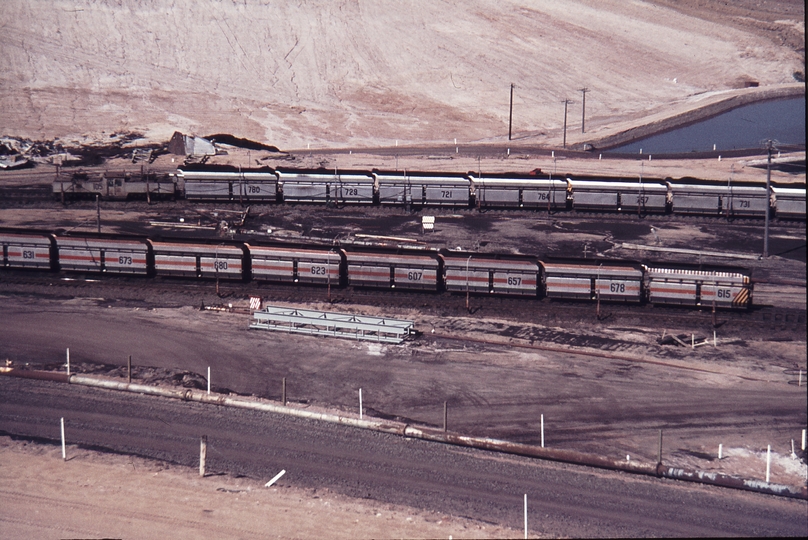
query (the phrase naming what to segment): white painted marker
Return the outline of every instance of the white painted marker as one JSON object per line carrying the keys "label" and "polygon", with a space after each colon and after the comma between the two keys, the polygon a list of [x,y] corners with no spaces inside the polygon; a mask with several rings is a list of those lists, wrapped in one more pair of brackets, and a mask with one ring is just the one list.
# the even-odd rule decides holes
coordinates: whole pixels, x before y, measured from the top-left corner
{"label": "white painted marker", "polygon": [[286,471],[282,470],[274,477],[268,482],[265,485],[265,487],[270,487],[284,475]]}
{"label": "white painted marker", "polygon": [[64,418],[62,417],[60,422],[61,424],[61,434],[62,454],[63,460],[66,460],[66,454],[65,437]]}
{"label": "white painted marker", "polygon": [[528,513],[527,504],[527,494],[524,494],[524,538],[527,539],[528,537]]}
{"label": "white painted marker", "polygon": [[543,449],[545,445],[544,438],[544,417],[542,413],[541,416],[541,446]]}

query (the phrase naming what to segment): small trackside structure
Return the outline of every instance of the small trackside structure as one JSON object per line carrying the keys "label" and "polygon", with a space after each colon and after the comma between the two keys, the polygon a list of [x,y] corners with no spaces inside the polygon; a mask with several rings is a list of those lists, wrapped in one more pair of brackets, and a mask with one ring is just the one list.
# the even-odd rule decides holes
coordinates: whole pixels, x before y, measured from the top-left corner
{"label": "small trackside structure", "polygon": [[414,323],[411,321],[352,314],[328,312],[275,306],[268,306],[252,315],[256,321],[250,325],[250,329],[276,330],[285,332],[345,338],[360,340],[398,344],[414,333]]}

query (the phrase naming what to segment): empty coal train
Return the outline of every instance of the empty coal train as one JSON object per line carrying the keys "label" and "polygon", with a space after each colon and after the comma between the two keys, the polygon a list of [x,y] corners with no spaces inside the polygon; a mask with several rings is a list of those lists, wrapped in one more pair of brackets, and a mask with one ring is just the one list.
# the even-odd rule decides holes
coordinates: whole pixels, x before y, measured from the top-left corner
{"label": "empty coal train", "polygon": [[480,208],[514,208],[553,211],[619,212],[641,214],[673,214],[736,217],[764,217],[767,211],[772,218],[806,220],[806,187],[773,187],[769,198],[764,185],[721,185],[689,179],[649,179],[636,181],[618,178],[565,176],[559,179],[540,172],[528,175],[499,174],[494,175],[405,172],[354,171],[258,168],[242,169],[226,166],[198,165],[179,167],[175,173],[159,177],[150,172],[139,176],[123,173],[106,173],[92,178],[83,173],[58,177],[53,181],[53,194],[58,197],[88,195],[124,199],[130,196],[181,197],[195,201],[231,201],[245,204],[268,203],[313,203],[339,205],[375,205],[382,206]]}
{"label": "empty coal train", "polygon": [[169,276],[324,286],[425,291],[591,301],[709,306],[728,309],[747,309],[752,305],[752,284],[748,271],[734,268],[609,260],[541,260],[536,257],[440,250],[360,250],[345,246],[296,246],[235,242],[217,243],[184,239],[154,240],[145,238],[96,235],[78,236],[4,229],[0,234],[3,268],[146,276]]}

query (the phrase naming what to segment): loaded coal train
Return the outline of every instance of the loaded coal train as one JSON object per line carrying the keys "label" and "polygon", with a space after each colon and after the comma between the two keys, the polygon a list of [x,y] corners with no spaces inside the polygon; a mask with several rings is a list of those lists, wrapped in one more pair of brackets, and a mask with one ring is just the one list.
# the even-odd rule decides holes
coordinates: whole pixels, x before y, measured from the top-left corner
{"label": "loaded coal train", "polygon": [[500,174],[494,175],[434,173],[289,169],[241,169],[225,166],[197,165],[180,167],[174,173],[161,176],[151,173],[137,175],[109,172],[93,177],[85,173],[56,177],[52,186],[54,196],[63,198],[88,195],[114,199],[125,199],[132,196],[149,197],[179,197],[194,201],[232,201],[244,204],[292,203],[393,206],[413,208],[442,207],[490,209],[513,208],[550,211],[621,212],[641,215],[672,214],[755,218],[767,215],[788,220],[806,220],[806,188],[773,186],[770,198],[764,185],[722,185],[690,179],[640,179],[636,181],[618,178],[565,176],[560,178],[538,172],[526,175]]}
{"label": "loaded coal train", "polygon": [[157,276],[265,282],[300,285],[459,293],[511,297],[540,298],[688,306],[704,306],[736,310],[752,307],[752,288],[749,272],[736,268],[609,260],[542,260],[536,257],[440,250],[399,249],[395,250],[355,249],[349,246],[262,244],[251,241],[218,243],[184,239],[156,240],[140,237],[94,235],[80,236],[9,229],[0,231],[2,268],[153,277]]}

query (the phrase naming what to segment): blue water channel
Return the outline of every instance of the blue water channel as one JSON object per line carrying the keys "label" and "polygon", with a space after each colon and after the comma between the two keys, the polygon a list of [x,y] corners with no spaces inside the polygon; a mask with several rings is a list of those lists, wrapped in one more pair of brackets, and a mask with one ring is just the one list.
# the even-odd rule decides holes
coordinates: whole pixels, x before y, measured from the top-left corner
{"label": "blue water channel", "polygon": [[660,154],[713,151],[715,144],[715,150],[754,149],[763,148],[766,139],[776,140],[783,145],[804,145],[806,140],[805,107],[805,97],[800,97],[755,103],[739,107],[697,123],[639,140],[626,145],[608,150],[607,152]]}

